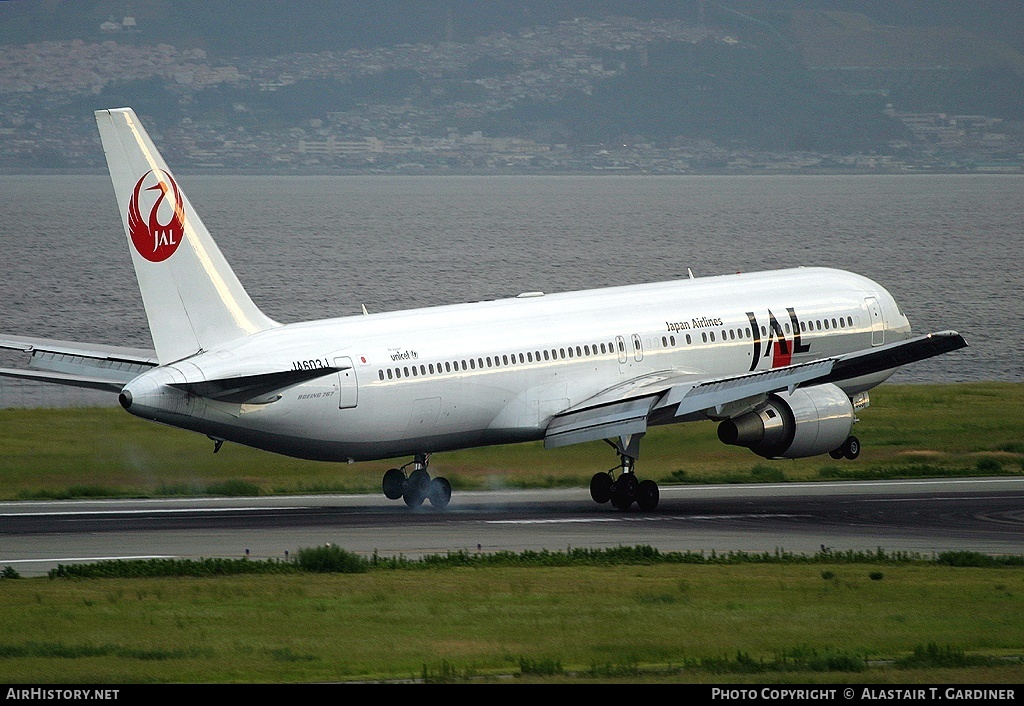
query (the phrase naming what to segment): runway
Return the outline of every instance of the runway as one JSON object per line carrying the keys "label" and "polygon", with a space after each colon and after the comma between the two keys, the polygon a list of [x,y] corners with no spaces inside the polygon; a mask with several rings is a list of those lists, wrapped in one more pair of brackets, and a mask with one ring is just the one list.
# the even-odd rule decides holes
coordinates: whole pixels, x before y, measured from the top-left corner
{"label": "runway", "polygon": [[380,496],[340,495],[0,503],[0,567],[11,566],[24,576],[42,575],[57,564],[122,558],[177,557],[284,557],[297,549],[329,542],[363,554],[418,556],[455,550],[484,552],[649,545],[664,551],[789,551],[809,554],[826,547],[835,550],[901,550],[928,554],[951,550],[968,550],[994,554],[1024,554],[1024,478],[975,478],[966,479],[697,486],[663,486],[660,505],[653,513],[621,512],[592,502],[587,489],[455,492],[447,512],[437,512],[427,506],[414,510]]}

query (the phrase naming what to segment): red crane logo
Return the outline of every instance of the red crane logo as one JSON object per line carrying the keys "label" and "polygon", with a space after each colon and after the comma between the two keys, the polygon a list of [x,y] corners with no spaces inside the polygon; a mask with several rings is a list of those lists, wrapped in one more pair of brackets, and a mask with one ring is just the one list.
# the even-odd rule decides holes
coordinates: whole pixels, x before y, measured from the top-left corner
{"label": "red crane logo", "polygon": [[[162,262],[173,254],[183,239],[185,215],[183,201],[178,186],[170,175],[162,170],[149,170],[135,185],[128,209],[128,226],[131,239],[136,251],[147,260],[153,262]],[[147,206],[149,210],[148,220],[143,218],[142,211]],[[154,196],[147,192],[156,192]],[[147,183],[152,185],[144,187]]]}

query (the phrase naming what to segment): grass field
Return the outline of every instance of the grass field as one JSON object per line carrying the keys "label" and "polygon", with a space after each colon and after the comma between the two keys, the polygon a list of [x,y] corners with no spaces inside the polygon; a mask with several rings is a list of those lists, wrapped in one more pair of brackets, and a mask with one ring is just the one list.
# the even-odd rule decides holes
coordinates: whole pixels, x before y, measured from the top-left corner
{"label": "grass field", "polygon": [[[11,683],[276,682],[425,679],[431,681],[515,680],[550,682],[640,681],[939,683],[1020,683],[1024,678],[1024,568],[978,568],[917,564],[783,564],[761,565],[661,565],[404,569],[348,575],[269,575],[204,578],[0,579],[0,680]],[[0,410],[0,498],[378,490],[387,462],[346,465],[303,462],[228,444],[215,456],[206,438],[143,422],[117,409]],[[823,458],[770,462],[718,442],[711,423],[654,428],[644,440],[640,474],[667,482],[730,482],[1024,472],[1024,384],[882,386],[855,431],[866,448],[856,463]],[[599,443],[545,452],[539,443],[435,455],[431,466],[458,487],[587,485],[590,475],[614,464],[611,450]]]}
{"label": "grass field", "polygon": [[[416,679],[463,680],[512,675],[524,681],[700,681],[1021,682],[1024,674],[1024,568],[979,569],[926,565],[816,565],[718,566],[665,565],[556,568],[458,568],[374,571],[351,575],[234,576],[198,579],[0,580],[0,672],[8,682],[273,682]],[[932,645],[932,659],[908,660],[916,649],[925,656]]]}
{"label": "grass field", "polygon": [[[139,420],[119,409],[0,410],[0,498],[328,492],[378,492],[383,471],[410,459],[349,465],[300,461],[227,443],[215,456],[212,442],[202,436]],[[640,475],[666,482],[742,482],[854,477],[890,477],[1024,473],[1024,384],[986,383],[980,384],[882,386],[872,392],[872,406],[863,412],[855,430],[865,448],[859,460],[835,462],[826,456],[789,461],[766,461],[745,450],[720,444],[712,422],[653,428],[644,439],[638,468]],[[604,443],[596,442],[549,451],[537,443],[436,454],[431,459],[432,472],[448,477],[456,489],[518,486],[586,486],[594,472],[614,466],[616,457]]]}

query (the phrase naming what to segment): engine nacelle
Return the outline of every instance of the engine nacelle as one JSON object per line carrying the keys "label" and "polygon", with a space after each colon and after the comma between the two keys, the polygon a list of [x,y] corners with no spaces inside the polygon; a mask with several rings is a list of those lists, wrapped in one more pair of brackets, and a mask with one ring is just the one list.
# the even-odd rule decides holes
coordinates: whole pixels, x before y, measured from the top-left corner
{"label": "engine nacelle", "polygon": [[799,458],[828,453],[841,447],[849,436],[855,419],[854,409],[850,399],[840,388],[830,383],[797,390],[790,394],[785,392],[771,395],[766,403],[756,410],[722,422],[718,428],[718,436],[723,443],[747,447],[756,453],[767,458]]}

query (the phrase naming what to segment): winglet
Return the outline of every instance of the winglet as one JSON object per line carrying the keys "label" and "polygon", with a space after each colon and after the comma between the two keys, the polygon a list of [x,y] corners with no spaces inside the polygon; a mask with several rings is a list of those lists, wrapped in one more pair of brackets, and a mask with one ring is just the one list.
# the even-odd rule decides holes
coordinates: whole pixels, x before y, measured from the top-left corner
{"label": "winglet", "polygon": [[163,365],[218,345],[277,325],[256,307],[223,256],[135,114],[130,108],[95,111],[96,119],[158,358]]}

